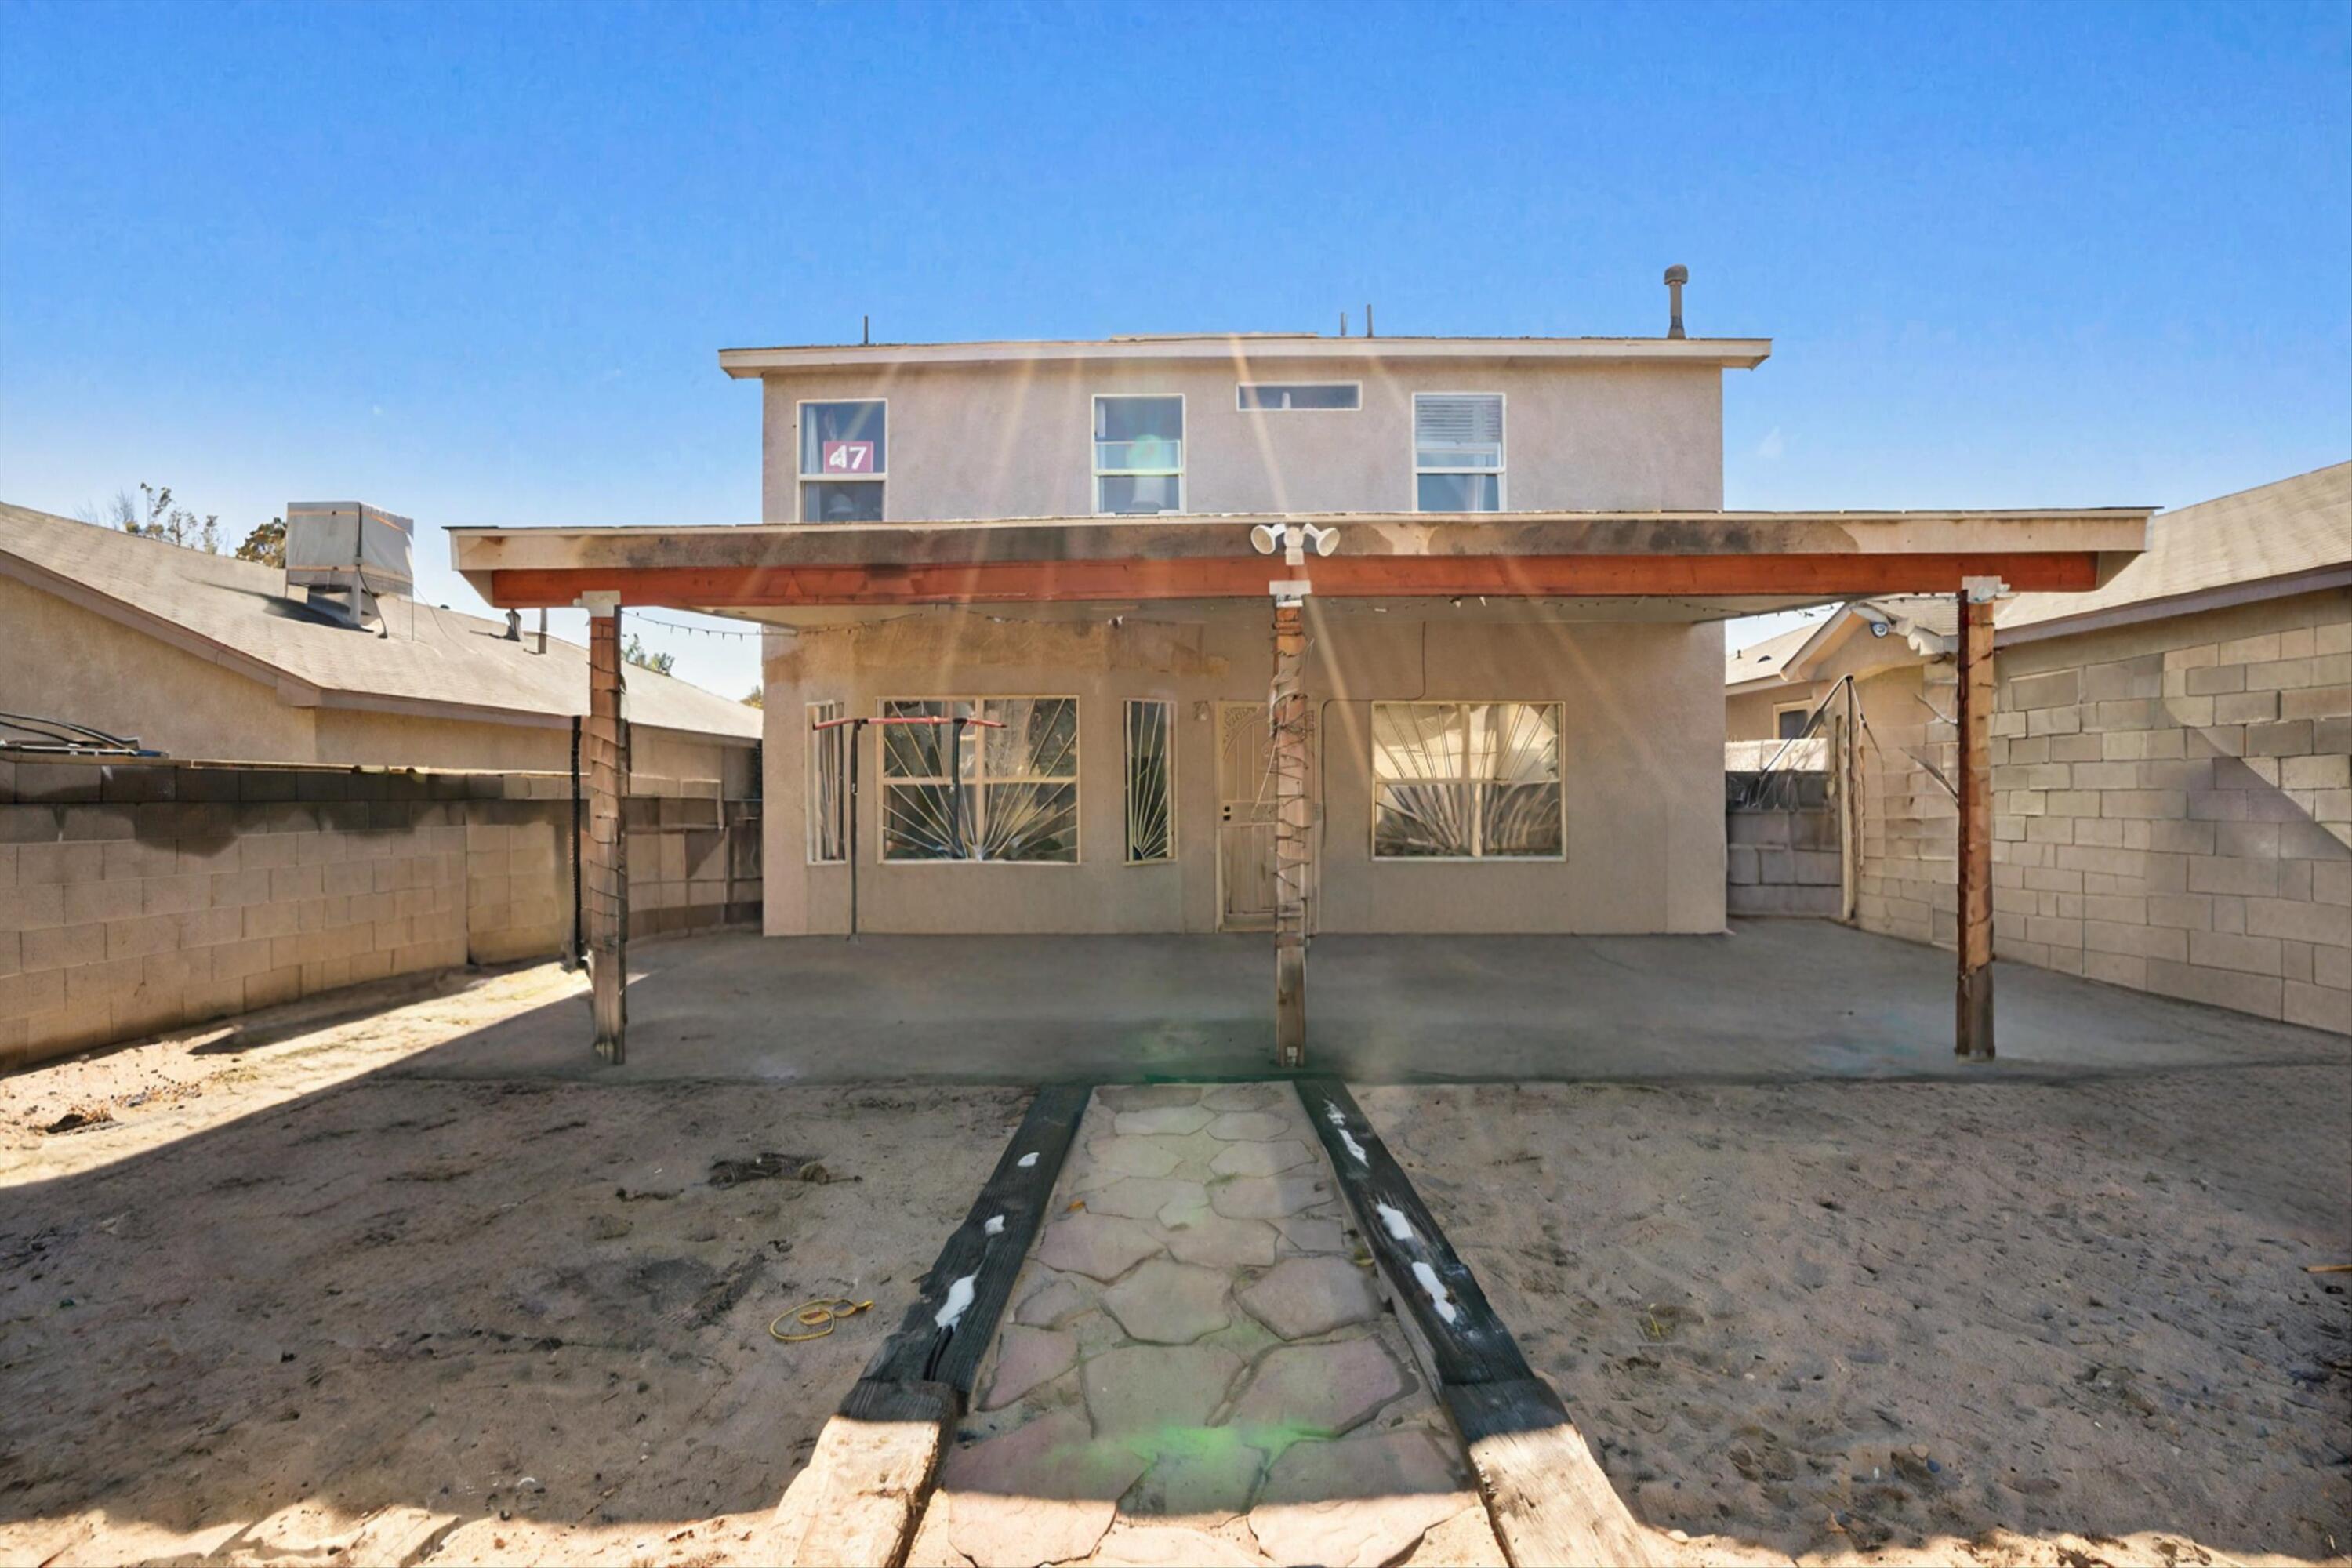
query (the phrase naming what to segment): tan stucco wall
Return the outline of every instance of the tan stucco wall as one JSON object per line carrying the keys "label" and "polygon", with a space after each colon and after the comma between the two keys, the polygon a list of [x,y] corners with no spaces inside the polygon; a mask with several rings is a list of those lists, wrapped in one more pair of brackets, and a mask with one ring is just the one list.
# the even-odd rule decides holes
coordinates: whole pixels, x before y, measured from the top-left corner
{"label": "tan stucco wall", "polygon": [[87,724],[180,756],[217,757],[305,763],[318,760],[310,714],[281,705],[273,689],[4,575],[0,577],[0,710]]}
{"label": "tan stucco wall", "polygon": [[[1318,883],[1313,917],[1322,931],[1715,931],[1724,927],[1725,869],[1721,773],[1720,629],[1712,624],[1529,624],[1330,613],[1309,604],[1310,651],[1305,683],[1316,719]],[[1271,662],[1270,637],[1255,606],[1174,609],[1162,618],[1034,623],[950,612],[770,637],[767,652],[766,929],[773,935],[846,930],[847,868],[807,865],[805,836],[806,701],[836,700],[865,714],[881,699],[971,694],[1070,695],[1079,699],[1081,864],[1073,867],[879,864],[877,753],[870,731],[862,742],[860,927],[904,931],[1165,931],[1216,929],[1217,700],[1264,701]],[[1555,863],[1374,863],[1370,857],[1369,701],[1412,699],[1523,699],[1562,702],[1568,857]],[[1132,696],[1177,703],[1177,861],[1141,868],[1122,863],[1122,702]]]}
{"label": "tan stucco wall", "polygon": [[[888,400],[887,515],[897,521],[1092,514],[1092,396],[1098,393],[1181,394],[1185,398],[1187,512],[1412,511],[1415,507],[1411,436],[1412,392],[1500,392],[1506,395],[1506,510],[1721,508],[1721,371],[1715,366],[1604,363],[1534,366],[1418,361],[1391,366],[1269,361],[1239,365],[1153,363],[923,368],[771,375],[764,379],[764,521],[797,521],[797,403],[879,397]],[[1351,412],[1240,413],[1234,388],[1241,382],[1361,382],[1363,408]]]}

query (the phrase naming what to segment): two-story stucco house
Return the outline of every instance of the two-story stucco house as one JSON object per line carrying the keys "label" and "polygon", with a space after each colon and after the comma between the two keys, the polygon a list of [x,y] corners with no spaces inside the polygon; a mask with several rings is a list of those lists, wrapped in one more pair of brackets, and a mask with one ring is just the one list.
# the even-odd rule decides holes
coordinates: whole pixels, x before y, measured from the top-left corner
{"label": "two-story stucco house", "polygon": [[[728,352],[729,374],[759,381],[764,401],[764,516],[771,524],[1025,519],[1310,516],[1336,531],[1335,560],[1350,551],[1350,515],[1443,516],[1566,511],[1714,511],[1722,506],[1721,375],[1763,360],[1766,343],[1265,337]],[[942,731],[894,728],[866,735],[856,795],[859,928],[892,931],[1207,931],[1270,926],[1276,889],[1265,600],[1255,599],[827,608],[786,614],[766,645],[770,932],[845,932],[850,920],[849,731],[810,727],[844,715],[972,715],[1006,727],[966,730],[952,765]],[[1310,922],[1328,931],[1713,931],[1724,926],[1719,605],[1449,597],[1315,601],[1302,679],[1313,721],[1306,793],[1315,804]]]}
{"label": "two-story stucco house", "polygon": [[[763,395],[763,520],[758,526],[452,530],[458,569],[497,605],[579,605],[592,611],[593,799],[627,774],[618,623],[629,605],[688,607],[765,621],[765,927],[777,938],[869,931],[951,933],[1274,932],[1277,1037],[1286,1061],[1302,1046],[1304,947],[1312,932],[1719,932],[1726,922],[1721,620],[1871,593],[1953,595],[1980,656],[1963,729],[1989,735],[1990,600],[2005,591],[2091,589],[2141,546],[2146,510],[1764,513],[1723,510],[1722,377],[1767,358],[1767,340],[1685,338],[1677,314],[1667,336],[1561,339],[1225,335],[724,350],[720,365]],[[600,1051],[619,1055],[625,846],[596,829],[587,847]],[[1990,1051],[1987,858],[1965,846],[1962,1043]]]}

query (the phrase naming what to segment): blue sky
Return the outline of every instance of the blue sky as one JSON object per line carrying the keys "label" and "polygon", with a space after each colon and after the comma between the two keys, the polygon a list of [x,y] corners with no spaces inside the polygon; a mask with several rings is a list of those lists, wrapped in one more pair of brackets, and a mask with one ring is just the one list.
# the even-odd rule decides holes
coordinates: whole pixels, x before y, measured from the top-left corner
{"label": "blue sky", "polygon": [[[759,512],[758,395],[716,369],[722,345],[852,339],[869,312],[878,339],[1082,336],[1132,331],[1331,329],[1372,300],[1383,332],[1601,333],[1660,330],[1664,265],[1687,263],[1694,332],[1774,336],[1774,358],[1727,379],[1727,499],[1741,507],[2186,503],[2352,456],[2352,6],[2328,4],[1434,7],[702,5],[112,5],[0,0],[0,498],[68,514],[146,479],[241,531],[296,499],[358,497],[417,518],[425,597],[471,606],[435,530],[448,523],[751,521]],[[647,628],[688,675],[734,694],[757,679],[752,647]]]}

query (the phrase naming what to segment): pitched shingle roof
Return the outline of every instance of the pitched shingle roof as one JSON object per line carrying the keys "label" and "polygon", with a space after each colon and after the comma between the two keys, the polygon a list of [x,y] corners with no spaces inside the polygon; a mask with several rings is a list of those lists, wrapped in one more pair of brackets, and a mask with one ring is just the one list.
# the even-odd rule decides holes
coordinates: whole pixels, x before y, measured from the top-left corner
{"label": "pitched shingle roof", "polygon": [[2334,567],[2352,566],[2352,461],[2153,516],[2149,522],[2147,548],[2104,587],[2085,594],[2024,593],[2002,605],[1995,617],[2000,630],[2061,621],[2270,580],[2292,579]]}
{"label": "pitched shingle roof", "polygon": [[1725,680],[1727,687],[1780,675],[1788,658],[1805,645],[1826,623],[1818,617],[1766,639],[1727,653]]}
{"label": "pitched shingle roof", "polygon": [[[218,661],[259,678],[287,677],[324,692],[447,709],[451,717],[563,716],[584,712],[588,695],[587,653],[578,645],[550,637],[546,655],[537,655],[531,632],[520,642],[506,639],[504,624],[406,600],[383,600],[386,637],[337,625],[287,596],[281,571],[0,502],[0,573],[97,602],[93,607],[175,642],[210,645]],[[749,741],[761,734],[760,711],[673,678],[633,668],[628,677],[630,718],[638,724]]]}

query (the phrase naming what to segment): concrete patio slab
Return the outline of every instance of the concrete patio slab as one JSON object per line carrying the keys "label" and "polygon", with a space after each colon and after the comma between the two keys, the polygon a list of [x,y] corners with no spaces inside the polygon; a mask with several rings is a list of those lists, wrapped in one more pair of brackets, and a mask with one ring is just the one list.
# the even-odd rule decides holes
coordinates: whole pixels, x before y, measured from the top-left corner
{"label": "concrete patio slab", "polygon": [[[1953,1058],[1953,959],[1949,953],[1817,921],[1742,921],[1720,937],[1318,937],[1310,963],[1308,1068],[1358,1083],[1508,1080],[1793,1081],[1821,1079],[2050,1078],[2213,1066],[2341,1061],[2352,1049],[2344,1037],[2011,963],[1998,966],[2000,1061],[1989,1068]],[[592,1058],[585,997],[563,999],[414,1058],[394,1071],[432,1078],[555,1077],[619,1082],[706,1079],[827,1082],[901,1080],[1021,1084],[1268,1078],[1273,1047],[1267,939],[1245,936],[773,938],[732,934],[638,944],[632,949],[629,1062],[607,1068]],[[1182,1136],[1223,1116],[1257,1111],[1253,1096],[1173,1107],[1147,1096],[1105,1108],[1091,1134]]]}

